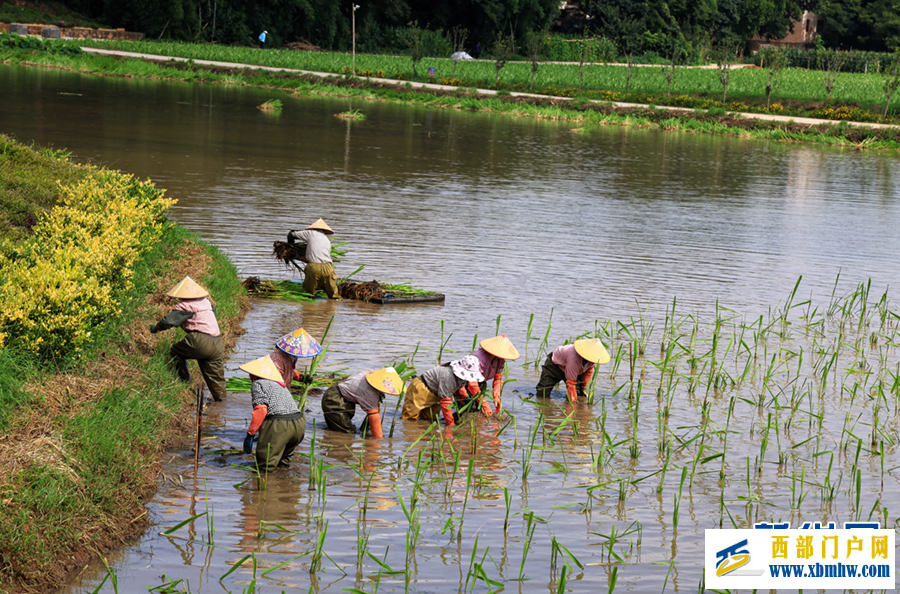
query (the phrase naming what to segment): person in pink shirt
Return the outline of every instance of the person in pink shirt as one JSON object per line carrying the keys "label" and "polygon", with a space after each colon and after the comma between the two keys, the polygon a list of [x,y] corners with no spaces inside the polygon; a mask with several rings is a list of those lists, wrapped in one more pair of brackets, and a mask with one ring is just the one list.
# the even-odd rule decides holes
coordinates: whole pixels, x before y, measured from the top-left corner
{"label": "person in pink shirt", "polygon": [[171,360],[180,379],[186,383],[190,383],[190,374],[187,363],[190,358],[196,360],[214,401],[221,401],[226,397],[225,378],[225,347],[215,315],[215,307],[208,298],[209,292],[189,277],[185,278],[169,291],[167,295],[181,300],[168,315],[150,327],[150,333],[155,333],[175,327],[181,327],[186,333],[185,338],[173,345],[170,351]]}
{"label": "person in pink shirt", "polygon": [[[501,393],[504,381],[503,377],[506,361],[519,359],[520,355],[506,334],[480,341],[480,348],[471,353],[479,362],[479,370],[484,378],[484,383],[468,382],[468,391],[471,397],[475,397],[486,388],[487,379],[492,379],[492,394],[495,407],[498,415],[502,407]],[[481,400],[481,411],[488,416],[492,416],[494,412],[486,398]]]}
{"label": "person in pink shirt", "polygon": [[581,339],[572,344],[558,347],[546,358],[536,390],[536,396],[541,397],[549,397],[550,393],[560,381],[564,381],[569,399],[574,403],[579,396],[584,396],[584,389],[592,378],[596,364],[606,364],[611,358],[599,339]]}

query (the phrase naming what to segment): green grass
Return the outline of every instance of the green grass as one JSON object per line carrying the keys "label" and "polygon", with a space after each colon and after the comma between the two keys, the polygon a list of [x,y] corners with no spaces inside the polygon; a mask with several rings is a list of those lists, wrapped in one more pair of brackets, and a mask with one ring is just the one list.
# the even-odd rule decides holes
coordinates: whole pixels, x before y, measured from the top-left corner
{"label": "green grass", "polygon": [[0,235],[4,240],[15,241],[24,237],[39,215],[57,204],[60,199],[59,183],[71,184],[88,176],[88,169],[74,166],[60,157],[66,153],[45,149],[32,150],[14,141],[11,137],[0,134]]}

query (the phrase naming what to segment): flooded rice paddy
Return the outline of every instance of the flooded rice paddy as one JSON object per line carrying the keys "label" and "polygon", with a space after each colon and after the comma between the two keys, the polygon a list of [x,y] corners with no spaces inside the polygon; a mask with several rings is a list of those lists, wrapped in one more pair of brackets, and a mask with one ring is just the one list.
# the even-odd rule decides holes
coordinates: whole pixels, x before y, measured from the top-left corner
{"label": "flooded rice paddy", "polygon": [[[237,452],[250,417],[249,395],[236,393],[207,411],[199,477],[193,477],[193,452],[173,452],[164,462],[159,491],[148,507],[155,526],[134,543],[106,557],[118,583],[107,580],[98,591],[140,592],[154,586],[193,591],[544,592],[568,591],[695,592],[701,583],[704,529],[749,526],[756,521],[824,522],[874,518],[894,526],[900,506],[896,488],[900,457],[896,440],[900,386],[896,309],[888,289],[898,274],[896,159],[895,155],[622,129],[571,132],[571,125],[323,98],[299,99],[252,89],[80,77],[76,74],[1,67],[0,132],[71,150],[76,158],[109,165],[155,180],[179,201],[172,218],[224,248],[244,275],[290,278],[268,255],[274,240],[323,216],[347,245],[339,276],[366,264],[358,278],[405,282],[447,294],[446,305],[381,306],[355,302],[300,304],[256,302],[228,368],[268,353],[278,336],[302,326],[318,339],[332,319],[323,369],[348,372],[404,360],[424,369],[468,352],[479,338],[507,332],[524,357],[509,365],[502,418],[474,417],[453,430],[398,419],[392,437],[379,442],[326,432],[317,398],[309,399],[306,440],[290,471],[273,473],[261,491]],[[532,396],[545,352],[587,332],[602,337],[614,359],[597,372],[591,401],[570,405],[561,389],[544,401]],[[93,592],[108,573],[102,563],[82,570],[65,591]],[[275,119],[254,109],[268,98],[282,98],[285,111]],[[364,110],[368,120],[348,123],[332,116],[350,107]],[[390,432],[397,401],[385,401],[384,429]]]}

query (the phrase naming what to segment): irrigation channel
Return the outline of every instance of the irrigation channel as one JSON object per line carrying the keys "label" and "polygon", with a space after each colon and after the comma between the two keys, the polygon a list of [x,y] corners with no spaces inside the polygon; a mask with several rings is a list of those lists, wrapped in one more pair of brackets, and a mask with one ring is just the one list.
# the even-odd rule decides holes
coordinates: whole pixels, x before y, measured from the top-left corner
{"label": "irrigation channel", "polygon": [[[291,276],[268,257],[273,240],[322,216],[349,245],[338,275],[367,265],[357,277],[409,283],[446,294],[446,305],[384,307],[360,302],[256,303],[228,368],[268,353],[276,337],[302,326],[318,338],[332,319],[323,369],[352,371],[410,359],[421,372],[436,362],[469,353],[475,338],[506,332],[525,356],[509,366],[502,418],[477,418],[450,432],[414,422],[398,422],[393,437],[376,443],[326,432],[317,398],[310,399],[306,439],[290,471],[270,475],[266,492],[258,490],[238,449],[249,421],[249,395],[235,394],[208,409],[199,477],[194,478],[192,452],[171,452],[149,511],[155,524],[142,538],[105,558],[117,576],[99,591],[135,592],[178,582],[174,591],[310,590],[316,592],[584,591],[695,592],[701,583],[704,529],[775,520],[823,522],[875,518],[894,527],[900,514],[898,420],[900,385],[897,291],[900,214],[896,155],[625,129],[572,130],[565,124],[325,98],[299,98],[253,89],[100,78],[17,67],[0,67],[0,131],[155,180],[178,200],[172,217],[225,249],[242,272],[272,279]],[[545,351],[584,333],[598,333],[614,357],[596,376],[592,401],[569,405],[562,389],[543,402],[531,396]],[[108,572],[100,562],[81,572],[64,591],[92,593]],[[266,116],[254,107],[273,97],[285,102],[281,116]],[[347,122],[332,115],[359,108],[368,119]],[[396,402],[386,402],[385,428],[392,422]]]}

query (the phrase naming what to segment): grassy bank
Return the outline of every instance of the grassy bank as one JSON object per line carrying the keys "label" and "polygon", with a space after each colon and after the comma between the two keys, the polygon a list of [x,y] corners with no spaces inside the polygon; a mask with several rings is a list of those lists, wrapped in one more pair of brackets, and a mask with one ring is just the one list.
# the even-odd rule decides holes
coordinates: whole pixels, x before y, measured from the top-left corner
{"label": "grassy bank", "polygon": [[326,95],[443,108],[483,111],[512,116],[571,121],[579,132],[588,132],[592,126],[609,125],[776,140],[786,142],[809,142],[863,148],[900,149],[900,130],[853,127],[841,123],[814,126],[740,118],[723,109],[671,111],[652,108],[626,108],[577,98],[570,100],[558,98],[525,98],[504,94],[487,96],[466,88],[450,91],[418,89],[402,85],[377,83],[363,79],[343,77],[325,78],[298,74],[272,73],[249,69],[204,67],[182,62],[159,63],[141,60],[87,55],[71,56],[0,49],[0,62],[58,68],[89,74],[223,84],[236,84],[287,91],[299,95]]}
{"label": "grassy bank", "polygon": [[[882,77],[874,73],[840,73],[834,81],[833,91],[827,103],[823,72],[796,68],[786,68],[772,94],[773,104],[766,108],[766,89],[769,75],[767,69],[745,68],[730,70],[728,78],[728,92],[724,102],[718,71],[714,68],[677,67],[670,87],[666,78],[666,68],[658,66],[634,68],[629,78],[629,68],[621,65],[587,64],[582,72],[578,64],[564,63],[542,63],[531,85],[532,64],[528,62],[508,62],[498,74],[491,59],[454,63],[452,59],[424,58],[414,69],[409,57],[356,54],[357,75],[431,82],[460,86],[515,91],[527,91],[548,95],[697,108],[721,107],[734,111],[746,111],[826,119],[874,122],[900,122],[892,113],[883,121],[884,99]],[[347,53],[271,50],[262,51],[252,48],[160,41],[110,41],[82,40],[79,45],[160,55],[249,64],[341,74],[350,74],[352,57]],[[435,69],[435,76],[425,75],[430,67]]]}
{"label": "grassy bank", "polygon": [[[89,338],[67,351],[35,348],[27,333],[10,321],[2,329],[7,338],[0,350],[0,506],[0,591],[39,592],[59,586],[71,570],[80,569],[90,557],[117,545],[147,527],[143,501],[156,490],[157,455],[183,433],[193,398],[166,365],[168,346],[177,338],[174,332],[155,337],[147,327],[171,307],[161,292],[188,273],[207,286],[216,302],[224,333],[233,340],[244,305],[244,294],[233,267],[219,251],[162,217],[157,239],[128,266],[130,281],[110,293],[117,311],[101,320],[90,320]],[[0,220],[5,236],[19,239],[0,243],[0,265],[34,241],[53,214],[67,207],[66,189],[77,183],[120,174],[68,163],[63,154],[26,148],[0,135]],[[61,231],[74,250],[81,233],[73,227]],[[59,284],[76,295],[84,287],[64,280]],[[23,303],[37,298],[25,291],[18,296]]]}

